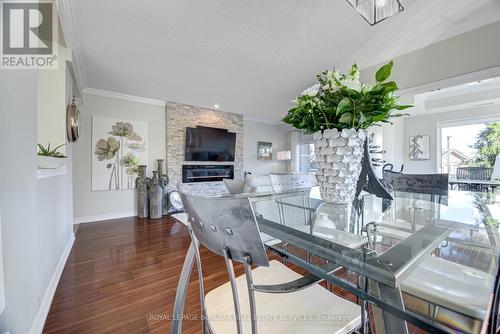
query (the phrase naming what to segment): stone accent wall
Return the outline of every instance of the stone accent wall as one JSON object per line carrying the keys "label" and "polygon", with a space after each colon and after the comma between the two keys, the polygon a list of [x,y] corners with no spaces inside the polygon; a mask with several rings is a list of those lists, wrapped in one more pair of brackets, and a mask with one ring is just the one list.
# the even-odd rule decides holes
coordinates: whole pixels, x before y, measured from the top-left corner
{"label": "stone accent wall", "polygon": [[[185,161],[185,132],[187,127],[203,126],[227,129],[228,131],[236,133],[236,142],[234,167],[235,179],[243,179],[243,117],[242,115],[172,102],[167,102],[166,135],[167,172],[171,184],[175,185],[182,180],[182,165],[186,164],[211,165],[215,165],[219,164],[223,165],[232,164],[232,162],[205,162]],[[197,183],[197,188],[217,189],[224,188],[223,182],[209,182],[205,183]]]}

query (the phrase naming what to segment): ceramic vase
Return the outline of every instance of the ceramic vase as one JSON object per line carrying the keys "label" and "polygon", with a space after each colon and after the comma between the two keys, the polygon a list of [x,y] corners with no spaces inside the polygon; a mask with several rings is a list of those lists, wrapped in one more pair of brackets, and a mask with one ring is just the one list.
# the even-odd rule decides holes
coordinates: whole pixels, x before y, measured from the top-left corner
{"label": "ceramic vase", "polygon": [[136,186],[137,202],[138,218],[146,218],[149,216],[149,212],[148,193],[149,181],[146,177],[146,165],[140,165],[139,168],[138,176],[136,179]]}
{"label": "ceramic vase", "polygon": [[164,215],[168,214],[168,176],[164,174],[163,173],[163,159],[157,159],[157,163],[158,177],[160,184],[162,188],[162,214]]}
{"label": "ceramic vase", "polygon": [[150,209],[149,211],[151,219],[158,219],[162,217],[163,213],[163,187],[161,186],[157,171],[153,171],[153,177],[149,189],[149,203]]}
{"label": "ceramic vase", "polygon": [[345,204],[352,202],[355,196],[357,182],[361,171],[361,164],[366,136],[365,130],[347,129],[342,129],[342,131],[335,129],[328,129],[313,134],[315,146],[315,152],[318,170],[317,173],[317,179],[322,199],[327,202]]}

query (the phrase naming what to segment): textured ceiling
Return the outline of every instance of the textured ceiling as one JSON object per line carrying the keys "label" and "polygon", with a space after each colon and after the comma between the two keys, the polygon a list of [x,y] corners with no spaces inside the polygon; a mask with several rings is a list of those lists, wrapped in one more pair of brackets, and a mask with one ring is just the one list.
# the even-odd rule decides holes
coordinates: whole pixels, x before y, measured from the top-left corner
{"label": "textured ceiling", "polygon": [[150,98],[174,101],[208,107],[219,104],[223,110],[271,120],[279,120],[291,106],[291,99],[314,80],[315,74],[327,68],[338,67],[344,69],[355,60],[364,68],[433,43],[496,21],[500,18],[500,3],[496,0],[422,0],[402,1],[405,11],[373,27],[369,25],[343,0],[147,0],[86,0],[75,2],[76,25],[87,87]]}

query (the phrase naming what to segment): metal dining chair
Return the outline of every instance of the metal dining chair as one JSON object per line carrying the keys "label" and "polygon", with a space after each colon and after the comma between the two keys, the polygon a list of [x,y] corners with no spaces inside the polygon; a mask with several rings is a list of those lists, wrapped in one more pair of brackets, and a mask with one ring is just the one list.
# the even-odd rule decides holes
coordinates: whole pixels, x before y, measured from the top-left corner
{"label": "metal dining chair", "polygon": [[457,179],[480,180],[490,180],[492,171],[492,169],[487,167],[457,167],[456,174]]}
{"label": "metal dining chair", "polygon": [[[360,307],[329,292],[318,284],[322,280],[312,275],[302,277],[278,261],[269,261],[262,241],[254,212],[249,199],[244,197],[229,197],[207,198],[181,193],[183,201],[189,220],[188,229],[196,250],[195,255],[197,264],[203,325],[203,333],[223,334],[262,333],[285,333],[289,334],[300,333],[349,333],[360,325]],[[199,249],[200,244],[225,259],[229,282],[211,291],[205,297],[202,265]],[[236,279],[233,267],[233,262],[243,263],[245,274]],[[181,329],[177,326],[172,332],[179,334]],[[306,321],[309,319],[322,319],[318,321]]]}
{"label": "metal dining chair", "polygon": [[[283,174],[270,173],[269,176],[270,182],[274,193],[280,194],[311,188],[314,184],[312,175],[307,173]],[[305,225],[310,225],[313,218],[313,211],[310,205],[310,201],[309,196],[302,195],[304,196],[300,196],[301,203]],[[277,199],[278,208],[280,223],[285,225],[285,206],[293,206],[293,203],[286,202],[281,199]]]}
{"label": "metal dining chair", "polygon": [[[491,179],[492,169],[485,167],[457,167],[456,172],[456,176],[458,180],[473,180],[486,181]],[[474,191],[481,192],[488,192],[489,187],[484,185],[478,184],[462,184],[458,186],[460,190]]]}
{"label": "metal dining chair", "polygon": [[[449,183],[448,184],[449,174],[403,174],[386,171],[383,171],[383,178],[390,183],[394,191],[399,192],[416,193],[430,196],[430,201],[431,205],[437,203],[446,205],[448,193]],[[423,209],[413,205],[412,209],[413,211],[413,216],[411,223],[414,229],[416,215],[416,211]]]}
{"label": "metal dining chair", "polygon": [[[293,226],[295,228],[332,242],[341,244],[346,247],[353,248],[358,248],[367,242],[367,238],[359,235],[338,230],[333,226],[319,226],[315,230],[315,224],[318,219],[316,212],[318,208],[312,208],[309,196],[300,196],[304,219],[305,224],[301,226]],[[274,192],[278,194],[290,192],[297,190],[310,188],[316,185],[314,176],[308,173],[284,174],[280,174],[270,173],[269,175],[271,184]],[[285,206],[294,206],[294,204],[277,199],[279,215],[281,224],[287,224],[285,214]],[[309,253],[305,253],[310,262],[312,258]],[[333,288],[328,282],[326,285],[329,290]],[[287,244],[285,244],[283,249],[287,250]],[[342,269],[340,267],[336,269]],[[300,202],[299,207],[300,210]]]}
{"label": "metal dining chair", "polygon": [[438,196],[448,196],[448,174],[404,174],[388,171],[383,171],[383,178],[391,183],[394,191],[428,194]]}
{"label": "metal dining chair", "polygon": [[[401,282],[401,290],[406,294],[405,299],[409,301],[413,311],[430,317],[435,321],[442,323],[464,333],[480,333],[482,323],[479,319],[486,319],[486,312],[495,280],[494,276],[482,271],[430,255],[405,278]],[[449,310],[459,310],[459,314],[455,313]]]}

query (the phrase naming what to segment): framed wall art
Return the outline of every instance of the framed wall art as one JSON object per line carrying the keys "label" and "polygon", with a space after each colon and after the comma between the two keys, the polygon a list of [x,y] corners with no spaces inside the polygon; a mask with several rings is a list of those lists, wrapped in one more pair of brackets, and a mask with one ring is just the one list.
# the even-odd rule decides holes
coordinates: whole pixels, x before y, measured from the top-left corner
{"label": "framed wall art", "polygon": [[259,141],[257,144],[257,150],[258,160],[272,160],[272,143],[268,142],[263,142]]}

